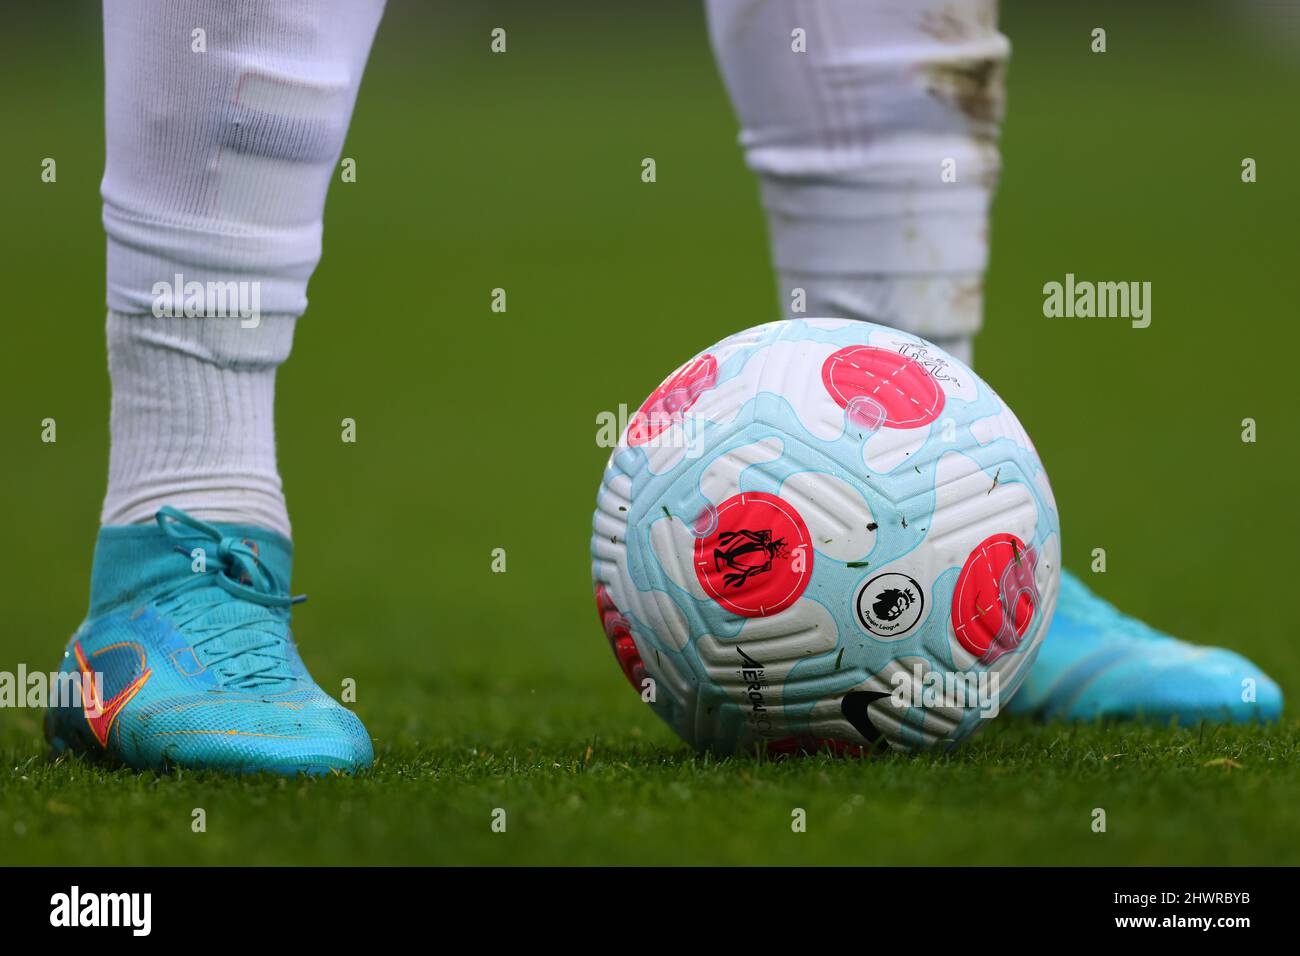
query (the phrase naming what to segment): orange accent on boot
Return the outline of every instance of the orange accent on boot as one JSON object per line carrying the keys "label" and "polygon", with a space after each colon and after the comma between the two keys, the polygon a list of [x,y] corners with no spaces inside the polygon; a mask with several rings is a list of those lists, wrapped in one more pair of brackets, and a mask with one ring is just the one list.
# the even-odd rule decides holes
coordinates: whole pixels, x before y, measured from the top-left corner
{"label": "orange accent on boot", "polygon": [[100,689],[79,641],[74,643],[74,651],[80,673],[82,704],[83,711],[89,728],[101,745],[106,749],[109,734],[118,715],[122,709],[146,683],[153,672],[149,667],[126,687],[106,702],[100,700]]}

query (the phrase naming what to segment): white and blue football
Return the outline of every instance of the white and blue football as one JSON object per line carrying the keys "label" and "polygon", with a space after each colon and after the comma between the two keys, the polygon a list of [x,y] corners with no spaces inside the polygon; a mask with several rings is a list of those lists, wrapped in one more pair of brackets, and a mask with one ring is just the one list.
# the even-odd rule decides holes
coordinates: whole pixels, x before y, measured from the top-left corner
{"label": "white and blue football", "polygon": [[598,489],[591,549],[598,611],[617,660],[639,694],[687,743],[724,754],[742,751],[860,753],[886,746],[906,751],[956,743],[997,714],[1026,676],[1052,618],[1060,576],[1059,520],[1047,475],[1025,430],[996,393],[964,364],[920,338],[882,326],[847,320],[808,319],[770,323],[734,335],[696,355],[667,377],[628,421]]}

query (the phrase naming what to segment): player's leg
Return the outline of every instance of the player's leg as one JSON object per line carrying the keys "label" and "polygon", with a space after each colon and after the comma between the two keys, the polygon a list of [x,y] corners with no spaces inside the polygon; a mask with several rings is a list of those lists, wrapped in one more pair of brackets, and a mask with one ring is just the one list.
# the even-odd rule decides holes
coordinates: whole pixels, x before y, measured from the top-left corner
{"label": "player's leg", "polygon": [[[746,160],[759,177],[784,316],[830,316],[879,322],[923,336],[970,363],[971,342],[981,323],[983,274],[988,254],[989,206],[999,170],[998,142],[1009,42],[997,31],[995,0],[707,0],[710,31],[719,64],[740,121]],[[1012,702],[1012,709],[1072,717],[1117,716],[1248,719],[1276,718],[1282,698],[1276,684],[1249,661],[1230,651],[1197,647],[1168,637],[1119,612],[1065,572],[1054,622],[1028,679]]]}
{"label": "player's leg", "polygon": [[108,347],[113,396],[109,480],[95,556],[90,614],[68,647],[63,669],[102,677],[101,700],[89,695],[50,710],[46,730],[55,748],[104,753],[134,766],[184,765],[292,772],[358,768],[372,761],[371,743],[359,721],[315,685],[298,655],[289,630],[290,529],[276,463],[273,404],[276,368],[289,355],[296,318],[306,309],[306,285],[320,256],[324,199],[338,159],[384,0],[243,0],[105,0],[106,161],[102,190],[108,246]]}
{"label": "player's leg", "polygon": [[708,4],[710,30],[720,68],[739,117],[747,164],[757,173],[768,222],[782,312],[787,317],[828,315],[867,319],[917,333],[969,361],[971,339],[981,323],[983,274],[988,258],[988,210],[1000,163],[997,144],[1003,97],[1002,75],[1010,44],[994,29],[994,3],[932,3],[921,0],[795,0],[712,0]]}

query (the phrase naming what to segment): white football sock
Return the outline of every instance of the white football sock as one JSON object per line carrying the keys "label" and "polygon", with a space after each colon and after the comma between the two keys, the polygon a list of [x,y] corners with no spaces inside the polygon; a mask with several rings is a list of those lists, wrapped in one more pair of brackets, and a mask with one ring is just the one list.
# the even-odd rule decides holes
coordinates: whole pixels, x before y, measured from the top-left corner
{"label": "white football sock", "polygon": [[882,322],[934,340],[958,355],[970,353],[970,339],[980,326],[982,307],[982,275],[987,263],[989,206],[999,170],[997,142],[1002,112],[1004,67],[1010,44],[996,29],[996,0],[803,0],[794,4],[751,0],[708,0],[710,33],[722,73],[738,115],[747,163],[759,176],[784,316],[825,315]]}
{"label": "white football sock", "polygon": [[383,9],[383,0],[245,0],[237,4],[203,0],[104,0],[107,164],[101,189],[108,246],[108,332],[113,398],[110,475],[102,516],[105,525],[148,521],[162,504],[173,504],[208,520],[258,524],[289,534],[289,525],[275,461],[273,413],[275,367],[289,355],[295,318],[305,311],[307,282],[320,258],[323,206],[337,165],[369,49]]}
{"label": "white football sock", "polygon": [[292,316],[263,316],[257,328],[242,328],[238,318],[159,318],[110,312],[107,327],[112,396],[109,486],[101,520],[105,525],[149,522],[163,505],[172,505],[208,521],[253,524],[291,535],[277,467],[273,415],[276,367],[289,356],[295,321]]}
{"label": "white football sock", "polygon": [[851,275],[815,274],[781,271],[778,279],[786,307],[785,318],[828,316],[870,321],[918,334],[970,365],[973,357],[973,337],[981,325],[983,294],[983,273],[914,275]]}

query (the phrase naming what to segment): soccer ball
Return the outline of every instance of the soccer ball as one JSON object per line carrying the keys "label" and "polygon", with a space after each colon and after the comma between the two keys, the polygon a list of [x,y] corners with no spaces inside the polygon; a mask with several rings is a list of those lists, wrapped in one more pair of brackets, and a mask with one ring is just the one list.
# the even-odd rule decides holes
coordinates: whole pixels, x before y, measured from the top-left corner
{"label": "soccer ball", "polygon": [[627,423],[598,490],[591,549],[598,612],[619,664],[637,691],[687,743],[724,754],[740,751],[862,753],[884,745],[906,751],[956,743],[998,712],[1025,678],[1050,623],[1059,586],[1059,523],[1052,492],[1034,447],[1010,409],[964,364],[920,338],[868,322],[810,319],[770,323],[733,335],[687,361],[662,382]]}

